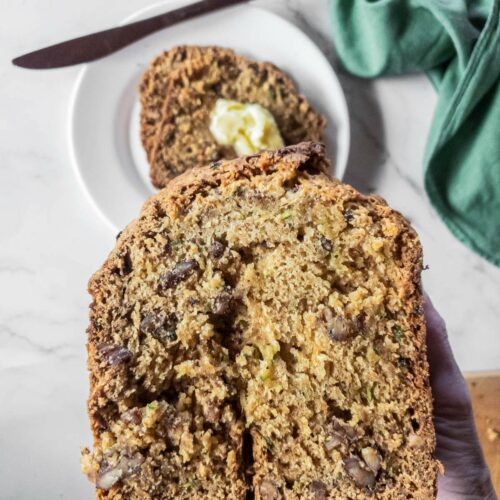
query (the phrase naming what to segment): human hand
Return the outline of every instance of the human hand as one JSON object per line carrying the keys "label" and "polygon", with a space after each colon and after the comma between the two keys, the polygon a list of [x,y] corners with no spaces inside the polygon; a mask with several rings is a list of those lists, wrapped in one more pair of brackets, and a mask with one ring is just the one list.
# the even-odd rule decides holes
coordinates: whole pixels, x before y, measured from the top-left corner
{"label": "human hand", "polygon": [[427,342],[430,379],[434,402],[434,422],[437,440],[436,457],[444,465],[445,475],[438,478],[438,500],[478,499],[493,500],[497,498],[492,485],[488,467],[485,461],[476,431],[468,388],[455,360],[449,342],[445,324],[442,318],[433,306],[427,295],[424,303],[427,328]]}

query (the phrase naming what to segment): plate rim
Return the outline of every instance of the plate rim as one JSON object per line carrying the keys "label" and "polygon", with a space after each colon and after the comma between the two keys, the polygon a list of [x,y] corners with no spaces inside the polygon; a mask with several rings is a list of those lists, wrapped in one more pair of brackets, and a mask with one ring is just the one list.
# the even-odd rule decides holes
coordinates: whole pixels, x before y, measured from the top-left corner
{"label": "plate rim", "polygon": [[[106,225],[115,232],[124,229],[117,226],[101,207],[93,195],[89,186],[83,175],[77,157],[75,139],[75,122],[77,98],[83,81],[92,63],[92,62],[84,64],[78,73],[70,94],[67,121],[68,146],[70,159],[77,181],[84,193],[86,199]],[[340,92],[341,109],[344,119],[345,126],[343,131],[345,138],[345,147],[342,155],[337,163],[342,166],[340,176],[335,175],[341,182],[346,174],[351,145],[351,125],[346,96],[336,72],[324,52],[310,36],[294,23],[271,10],[248,3],[235,5],[234,7],[245,7],[264,12],[272,17],[276,18],[301,32],[315,47],[328,66]],[[192,3],[192,0],[158,0],[131,13],[118,22],[117,27],[139,19],[147,13],[163,6],[170,6],[176,8]],[[146,202],[147,198],[142,201]],[[128,224],[134,219],[131,219]]]}

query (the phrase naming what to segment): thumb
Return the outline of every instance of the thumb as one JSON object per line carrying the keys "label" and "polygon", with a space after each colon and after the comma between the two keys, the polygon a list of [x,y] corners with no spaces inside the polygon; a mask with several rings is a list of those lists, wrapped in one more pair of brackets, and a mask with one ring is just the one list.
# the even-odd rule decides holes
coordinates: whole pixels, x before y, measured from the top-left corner
{"label": "thumb", "polygon": [[434,307],[429,296],[425,293],[424,302],[424,308],[427,330],[427,345],[430,379],[434,400],[435,415],[452,412],[467,415],[471,415],[471,399],[464,378],[456,362],[449,342],[445,323],[443,319]]}

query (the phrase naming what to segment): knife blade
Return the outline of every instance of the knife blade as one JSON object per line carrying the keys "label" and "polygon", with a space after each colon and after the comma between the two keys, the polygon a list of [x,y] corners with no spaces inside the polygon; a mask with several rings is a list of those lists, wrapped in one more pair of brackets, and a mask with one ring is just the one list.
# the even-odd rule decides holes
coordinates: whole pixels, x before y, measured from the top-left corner
{"label": "knife blade", "polygon": [[203,0],[175,9],[163,14],[140,21],[83,36],[43,48],[18,57],[12,60],[13,65],[30,69],[47,69],[63,67],[92,61],[104,57],[121,49],[154,32],[192,18],[199,16],[203,14],[249,1],[250,0]]}

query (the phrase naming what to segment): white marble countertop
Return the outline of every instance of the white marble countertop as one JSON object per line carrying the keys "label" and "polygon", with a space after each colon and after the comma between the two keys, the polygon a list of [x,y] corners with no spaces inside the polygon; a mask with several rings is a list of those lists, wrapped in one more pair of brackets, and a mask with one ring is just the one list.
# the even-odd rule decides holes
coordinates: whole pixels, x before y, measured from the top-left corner
{"label": "white marble countertop", "polygon": [[[0,21],[0,317],[0,495],[1,499],[92,499],[92,489],[79,470],[79,448],[90,443],[85,404],[88,388],[86,369],[85,333],[89,298],[86,292],[87,278],[98,268],[114,244],[115,236],[95,213],[80,188],[70,165],[67,141],[67,114],[69,97],[79,69],[75,67],[42,72],[26,71],[11,66],[10,59],[30,50],[109,26],[145,5],[144,0],[72,1],[52,0],[3,0]],[[500,272],[454,239],[431,207],[422,187],[422,155],[437,96],[424,75],[365,81],[340,73],[341,82],[348,97],[352,127],[352,148],[346,180],[361,190],[378,192],[411,220],[422,238],[428,270],[424,274],[425,287],[448,323],[451,343],[463,371],[500,369]],[[326,0],[261,1],[257,3],[297,22],[335,61],[328,36],[329,26]]]}

